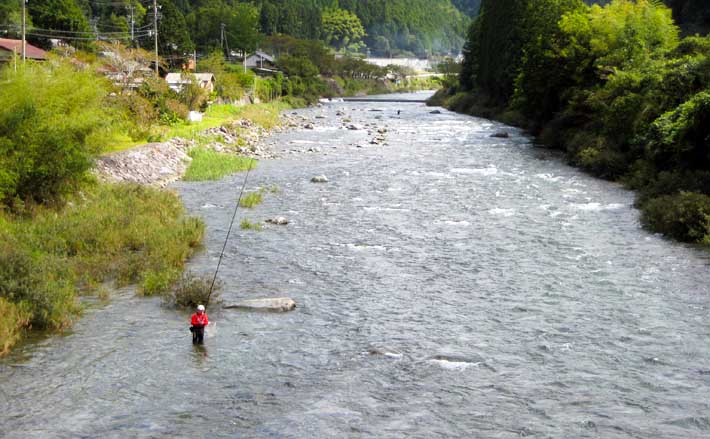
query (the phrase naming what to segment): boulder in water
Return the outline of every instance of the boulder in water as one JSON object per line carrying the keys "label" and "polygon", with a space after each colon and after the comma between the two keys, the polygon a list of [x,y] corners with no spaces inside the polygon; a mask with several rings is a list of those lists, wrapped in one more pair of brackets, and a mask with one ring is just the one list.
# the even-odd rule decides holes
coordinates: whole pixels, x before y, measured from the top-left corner
{"label": "boulder in water", "polygon": [[499,131],[491,135],[491,137],[498,138],[509,138],[509,133],[505,131]]}
{"label": "boulder in water", "polygon": [[267,223],[277,225],[287,225],[289,222],[285,217],[279,216],[278,217],[270,218],[265,221]]}
{"label": "boulder in water", "polygon": [[327,177],[324,175],[318,175],[311,178],[311,182],[316,183],[326,183],[329,181]]}
{"label": "boulder in water", "polygon": [[312,130],[316,127],[313,126],[315,125],[311,123],[307,123],[304,125],[304,129]]}
{"label": "boulder in water", "polygon": [[282,297],[278,298],[266,298],[246,300],[222,306],[226,309],[239,309],[259,311],[282,312],[286,312],[291,311],[296,308],[296,304],[293,299],[286,297]]}
{"label": "boulder in water", "polygon": [[441,114],[443,113],[439,110],[434,110],[429,113],[431,114]]}

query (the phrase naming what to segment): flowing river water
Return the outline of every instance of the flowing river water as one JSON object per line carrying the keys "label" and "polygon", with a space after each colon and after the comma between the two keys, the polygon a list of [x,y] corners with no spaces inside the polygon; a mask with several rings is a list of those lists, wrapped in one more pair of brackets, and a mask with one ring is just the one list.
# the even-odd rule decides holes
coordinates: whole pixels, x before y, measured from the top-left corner
{"label": "flowing river water", "polygon": [[[195,438],[342,438],[346,437],[409,438],[459,437],[482,438],[710,438],[710,258],[707,252],[642,231],[631,192],[568,167],[556,154],[535,146],[523,133],[490,121],[450,113],[433,114],[420,103],[345,102],[296,111],[315,122],[315,128],[280,133],[271,139],[284,158],[262,162],[250,176],[247,189],[268,188],[262,206],[238,211],[238,218],[257,222],[279,215],[290,219],[287,226],[268,225],[261,231],[234,229],[220,273],[225,303],[242,298],[291,296],[300,306],[287,315],[207,308],[217,327],[202,349],[191,346],[188,313],[163,307],[158,299],[137,299],[130,290],[119,291],[107,304],[93,305],[70,333],[28,342],[0,361],[0,436],[12,438]],[[207,221],[206,249],[190,262],[189,269],[208,274],[216,266],[243,173],[215,182],[175,184],[190,211]],[[387,128],[385,145],[369,145],[377,128]],[[345,117],[374,131],[341,128]],[[512,133],[507,139],[489,137],[502,128]],[[327,175],[329,183],[310,183],[312,175]]]}

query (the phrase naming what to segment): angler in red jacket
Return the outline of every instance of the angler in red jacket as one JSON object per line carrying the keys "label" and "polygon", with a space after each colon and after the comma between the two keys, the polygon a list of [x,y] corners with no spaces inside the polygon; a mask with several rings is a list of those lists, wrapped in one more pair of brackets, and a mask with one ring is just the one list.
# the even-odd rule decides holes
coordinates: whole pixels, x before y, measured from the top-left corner
{"label": "angler in red jacket", "polygon": [[193,335],[193,344],[202,344],[204,339],[204,329],[209,323],[208,317],[206,313],[204,305],[198,305],[197,312],[192,315],[191,320],[191,325],[190,330]]}

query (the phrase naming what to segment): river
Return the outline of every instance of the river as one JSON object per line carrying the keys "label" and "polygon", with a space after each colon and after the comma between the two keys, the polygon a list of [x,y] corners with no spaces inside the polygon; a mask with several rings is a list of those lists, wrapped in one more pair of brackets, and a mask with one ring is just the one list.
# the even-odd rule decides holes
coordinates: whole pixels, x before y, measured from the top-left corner
{"label": "river", "polygon": [[[191,346],[187,313],[163,307],[158,299],[136,298],[130,289],[118,291],[107,304],[93,304],[71,332],[26,343],[0,361],[0,436],[11,438],[195,438],[423,438],[446,437],[505,438],[710,438],[710,255],[702,250],[663,239],[641,229],[631,192],[568,167],[557,154],[538,147],[523,132],[489,121],[451,113],[432,114],[422,103],[333,103],[296,112],[315,121],[315,128],[280,133],[271,139],[284,158],[262,162],[249,178],[247,189],[268,188],[263,205],[239,211],[237,220],[261,221],[281,214],[291,221],[287,226],[266,225],[263,231],[234,230],[220,272],[224,300],[276,296],[292,296],[300,306],[288,314],[255,313],[207,308],[218,327],[202,349]],[[206,249],[190,262],[189,269],[208,274],[216,265],[243,173],[215,182],[175,184],[190,211],[207,221]],[[385,145],[370,145],[368,131],[342,129],[345,117],[358,124],[387,129]],[[502,128],[512,133],[507,139],[489,137]],[[327,175],[329,183],[310,183],[311,176]]]}

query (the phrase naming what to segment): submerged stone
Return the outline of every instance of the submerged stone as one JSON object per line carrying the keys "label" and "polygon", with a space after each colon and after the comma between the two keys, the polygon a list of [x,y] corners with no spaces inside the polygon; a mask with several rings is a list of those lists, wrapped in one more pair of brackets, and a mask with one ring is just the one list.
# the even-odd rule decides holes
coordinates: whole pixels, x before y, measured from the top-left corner
{"label": "submerged stone", "polygon": [[296,303],[293,299],[286,297],[281,297],[279,298],[266,298],[246,300],[222,306],[226,309],[241,309],[259,311],[284,312],[291,311],[296,308]]}

